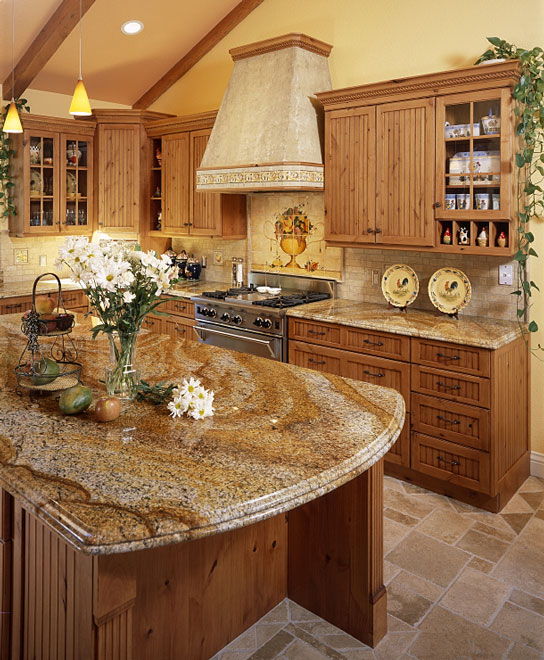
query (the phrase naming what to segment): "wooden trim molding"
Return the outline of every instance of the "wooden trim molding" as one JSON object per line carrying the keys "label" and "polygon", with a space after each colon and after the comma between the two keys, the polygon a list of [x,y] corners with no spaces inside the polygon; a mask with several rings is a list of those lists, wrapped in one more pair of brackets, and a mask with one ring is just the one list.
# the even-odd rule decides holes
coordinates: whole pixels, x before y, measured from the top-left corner
{"label": "wooden trim molding", "polygon": [[151,87],[133,104],[133,109],[146,109],[153,103],[192,68],[195,64],[226,36],[256,8],[261,4],[264,0],[242,0],[220,21],[187,53]]}
{"label": "wooden trim molding", "polygon": [[[79,0],[63,0],[49,20],[29,46],[16,65],[14,71],[15,84],[12,89],[12,71],[10,71],[2,85],[4,98],[8,99],[12,97],[18,98],[24,92],[77,25],[79,20],[80,5]],[[81,0],[81,11],[82,17],[95,2],[95,0]]]}
{"label": "wooden trim molding", "polygon": [[161,137],[167,134],[205,129],[213,127],[217,114],[217,110],[195,114],[163,119],[154,120],[146,123],[145,128],[149,137]]}
{"label": "wooden trim molding", "polygon": [[257,42],[229,50],[230,55],[234,61],[292,47],[297,47],[328,58],[333,46],[326,43],[301,33],[291,33],[281,36]]}

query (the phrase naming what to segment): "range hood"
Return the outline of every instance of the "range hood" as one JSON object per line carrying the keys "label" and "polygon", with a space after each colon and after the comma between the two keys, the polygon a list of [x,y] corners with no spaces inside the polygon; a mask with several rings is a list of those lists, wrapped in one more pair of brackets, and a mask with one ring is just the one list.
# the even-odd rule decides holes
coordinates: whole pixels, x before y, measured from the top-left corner
{"label": "range hood", "polygon": [[234,67],[208,143],[196,177],[196,190],[203,192],[211,191],[239,193],[256,191],[323,190],[323,158],[322,153],[323,115],[314,94],[332,89],[328,60],[332,46],[303,34],[293,33],[229,50],[234,62]]}

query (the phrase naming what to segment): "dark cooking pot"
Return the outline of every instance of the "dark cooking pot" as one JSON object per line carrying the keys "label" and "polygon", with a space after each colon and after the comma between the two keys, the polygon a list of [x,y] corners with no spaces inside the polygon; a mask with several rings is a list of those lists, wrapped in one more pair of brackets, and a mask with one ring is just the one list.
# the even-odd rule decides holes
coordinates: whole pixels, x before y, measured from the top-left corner
{"label": "dark cooking pot", "polygon": [[185,268],[187,263],[187,258],[183,258],[179,259],[180,258],[176,259],[175,263],[178,269],[178,276],[184,279],[188,278],[187,277],[185,272]]}
{"label": "dark cooking pot", "polygon": [[198,280],[200,276],[201,270],[201,265],[198,259],[189,258],[185,266],[185,275],[188,280]]}

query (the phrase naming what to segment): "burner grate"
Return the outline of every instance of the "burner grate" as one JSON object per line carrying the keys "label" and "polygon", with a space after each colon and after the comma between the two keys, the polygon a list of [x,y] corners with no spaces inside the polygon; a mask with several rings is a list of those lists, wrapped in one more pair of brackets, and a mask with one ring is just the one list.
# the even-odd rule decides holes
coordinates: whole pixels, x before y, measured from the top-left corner
{"label": "burner grate", "polygon": [[250,284],[249,286],[233,288],[226,290],[220,290],[205,292],[202,293],[202,296],[208,298],[223,300],[227,297],[232,297],[245,294],[255,293],[257,290],[254,284]]}
{"label": "burner grate", "polygon": [[280,309],[323,300],[330,298],[330,293],[308,292],[303,293],[297,293],[289,295],[279,296],[263,300],[253,301],[252,305],[257,305],[265,307],[276,308]]}

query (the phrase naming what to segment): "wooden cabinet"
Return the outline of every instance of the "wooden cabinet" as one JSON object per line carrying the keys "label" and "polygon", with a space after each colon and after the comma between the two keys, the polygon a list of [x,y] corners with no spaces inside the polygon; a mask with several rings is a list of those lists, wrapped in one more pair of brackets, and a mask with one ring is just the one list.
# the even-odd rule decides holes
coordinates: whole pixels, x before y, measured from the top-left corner
{"label": "wooden cabinet", "polygon": [[143,327],[153,332],[166,334],[178,339],[197,340],[192,328],[197,324],[194,318],[194,304],[187,300],[180,298],[175,298],[167,297],[165,303],[157,309],[162,312],[169,313],[169,317],[150,315],[146,317],[142,326]]}
{"label": "wooden cabinet", "polygon": [[[496,255],[513,253],[515,245],[512,109],[511,90],[519,80],[519,64],[511,61],[484,67],[475,67],[326,92],[316,95],[325,107],[325,238],[330,245],[412,249]],[[467,240],[461,238],[461,230],[467,231]]]}
{"label": "wooden cabinet", "polygon": [[394,388],[402,394],[406,404],[406,422],[398,440],[385,457],[386,473],[492,511],[500,511],[529,474],[528,417],[528,352],[521,338],[495,350],[405,336],[298,318],[289,318],[289,362],[296,365]]}
{"label": "wooden cabinet", "polygon": [[10,234],[16,236],[52,236],[62,234],[90,234],[93,229],[93,138],[95,130],[95,122],[88,122],[83,125],[75,121],[32,115],[22,116],[23,133],[12,137],[15,154],[13,158],[13,173],[15,177],[15,190],[14,199],[18,215],[10,217]]}
{"label": "wooden cabinet", "polygon": [[[11,297],[0,299],[0,314],[23,313],[32,307],[32,295]],[[62,296],[65,307],[67,311],[85,313],[88,311],[88,299],[84,292],[80,290],[73,291],[63,291]],[[56,293],[52,293],[52,297],[56,298]]]}
{"label": "wooden cabinet", "polygon": [[216,236],[232,239],[244,238],[247,234],[246,203],[245,195],[196,192],[196,171],[200,164],[214,123],[216,112],[196,115],[146,123],[147,133],[152,140],[152,153],[149,159],[151,184],[149,202],[149,233],[153,236],[177,236],[181,235],[204,236]]}
{"label": "wooden cabinet", "polygon": [[32,303],[32,295],[28,296],[19,296],[0,299],[0,314],[23,313],[31,307]]}

